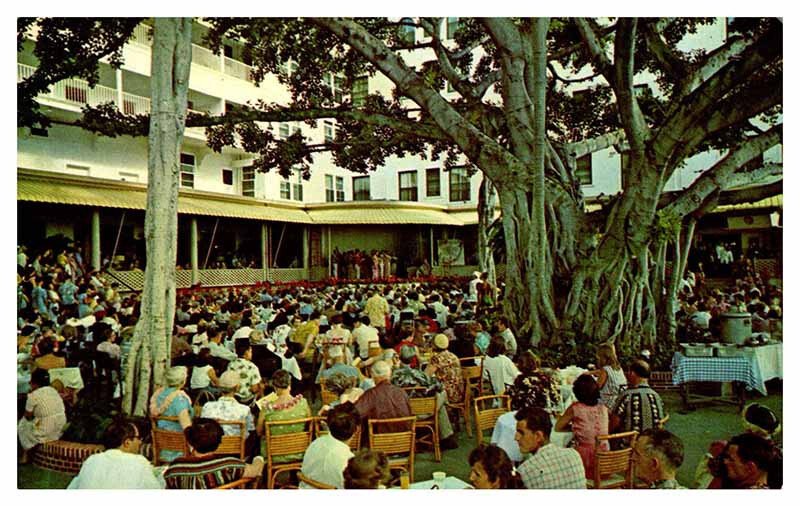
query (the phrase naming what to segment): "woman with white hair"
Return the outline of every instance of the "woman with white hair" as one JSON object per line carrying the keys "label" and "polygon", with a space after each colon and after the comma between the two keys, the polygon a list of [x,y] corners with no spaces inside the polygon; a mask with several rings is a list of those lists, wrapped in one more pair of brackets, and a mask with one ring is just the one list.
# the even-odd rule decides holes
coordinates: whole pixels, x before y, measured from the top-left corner
{"label": "woman with white hair", "polygon": [[[181,432],[191,425],[192,403],[189,397],[183,390],[188,374],[186,366],[176,366],[169,369],[165,375],[166,386],[159,387],[153,394],[150,400],[150,416],[178,417],[178,421],[159,420],[157,424],[159,429],[168,431]],[[170,462],[179,456],[183,455],[180,451],[162,450],[159,457],[165,461]]]}

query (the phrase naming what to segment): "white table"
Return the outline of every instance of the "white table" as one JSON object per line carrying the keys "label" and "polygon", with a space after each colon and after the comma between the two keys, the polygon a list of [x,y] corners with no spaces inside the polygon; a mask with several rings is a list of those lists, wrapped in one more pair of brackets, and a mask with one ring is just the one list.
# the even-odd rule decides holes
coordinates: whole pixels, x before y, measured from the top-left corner
{"label": "white table", "polygon": [[[440,487],[440,489],[451,490],[472,489],[473,487],[469,484],[453,476],[447,476]],[[427,481],[417,482],[410,484],[409,488],[416,490],[430,490],[435,484],[435,480],[425,480]]]}
{"label": "white table", "polygon": [[[517,463],[522,462],[523,457],[515,439],[517,420],[515,419],[516,411],[511,411],[500,416],[497,421],[494,428],[491,439],[491,443],[496,445],[504,450],[512,461]],[[574,436],[571,432],[559,432],[552,430],[550,436],[550,442],[560,447],[567,447]],[[555,420],[552,424],[555,425]]]}

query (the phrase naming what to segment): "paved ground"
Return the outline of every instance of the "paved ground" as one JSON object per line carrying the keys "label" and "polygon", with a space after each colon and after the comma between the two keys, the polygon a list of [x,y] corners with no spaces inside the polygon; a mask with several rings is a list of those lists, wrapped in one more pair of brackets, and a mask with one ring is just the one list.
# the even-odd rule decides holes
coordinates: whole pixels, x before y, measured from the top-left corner
{"label": "paved ground", "polygon": [[[666,428],[682,437],[685,445],[685,461],[678,474],[678,480],[686,486],[691,486],[695,468],[711,441],[727,438],[741,432],[741,419],[734,406],[723,404],[718,404],[699,407],[696,411],[685,414],[678,413],[679,397],[673,393],[667,393],[663,396],[670,418]],[[432,453],[417,454],[415,470],[416,482],[431,479],[433,471],[442,470],[467,482],[469,474],[468,455],[475,446],[475,439],[467,437],[466,432],[461,432],[459,442],[459,448],[443,452],[442,463],[434,462]],[[31,465],[18,466],[18,488],[25,489],[33,488],[54,489],[65,489],[72,477],[61,473],[42,470]],[[771,388],[776,391],[765,397],[758,396],[750,399],[770,406],[782,420],[782,395],[779,388]]]}

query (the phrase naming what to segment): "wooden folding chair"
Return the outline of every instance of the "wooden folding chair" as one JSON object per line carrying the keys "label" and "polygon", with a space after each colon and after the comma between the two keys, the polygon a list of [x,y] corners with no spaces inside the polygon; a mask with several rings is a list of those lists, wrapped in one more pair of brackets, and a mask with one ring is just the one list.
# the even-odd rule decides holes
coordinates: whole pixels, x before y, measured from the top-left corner
{"label": "wooden folding chair", "polygon": [[657,422],[657,427],[660,429],[664,429],[666,424],[671,416],[667,413],[664,417]]}
{"label": "wooden folding chair", "polygon": [[[300,470],[302,465],[302,458],[288,462],[276,462],[274,458],[304,453],[310,444],[313,436],[313,421],[311,417],[292,420],[265,422],[266,462],[265,468],[267,477],[267,488],[274,488],[275,480],[278,474],[293,470]],[[303,428],[297,431],[285,432],[292,426],[299,426]]]}
{"label": "wooden folding chair", "polygon": [[241,420],[217,420],[221,426],[229,425],[238,427],[239,431],[239,435],[223,435],[222,440],[218,448],[214,453],[226,455],[236,455],[243,460],[245,459],[245,442],[248,435],[246,429],[246,423]]}
{"label": "wooden folding chair", "polygon": [[[412,414],[417,417],[416,426],[416,430],[422,430],[428,434],[416,434],[415,444],[426,444],[432,446],[434,453],[434,457],[437,462],[441,462],[441,455],[438,413],[436,402],[436,396],[426,397],[413,397],[409,394],[409,400]],[[410,388],[404,388],[407,392],[412,391],[424,391],[425,387],[414,387]]]}
{"label": "wooden folding chair", "polygon": [[298,473],[298,478],[300,482],[305,484],[315,489],[330,490],[335,490],[336,487],[312,479],[306,476],[302,473]]}
{"label": "wooden folding chair", "polygon": [[[313,416],[314,439],[329,433],[326,421],[326,417],[322,416]],[[355,431],[348,442],[348,445],[354,453],[361,448],[361,440],[362,430],[360,422],[357,426]]]}
{"label": "wooden folding chair", "polygon": [[332,392],[327,389],[325,385],[325,381],[323,378],[320,382],[321,398],[322,405],[330,405],[334,401],[338,400],[339,396]]}
{"label": "wooden folding chair", "polygon": [[188,443],[184,435],[183,431],[174,431],[162,429],[157,426],[158,421],[169,421],[179,423],[179,417],[174,417],[161,416],[157,417],[150,417],[153,455],[152,457],[154,466],[158,466],[163,462],[160,457],[161,450],[169,450],[181,452],[184,455],[188,455],[189,451]]}
{"label": "wooden folding chair", "polygon": [[[596,443],[594,474],[594,479],[587,479],[587,488],[603,489],[626,488],[633,488],[633,448],[638,432],[632,431],[610,435],[597,436]],[[601,450],[600,446],[603,441],[608,441],[610,448],[615,441],[620,449],[614,450]]]}
{"label": "wooden folding chair", "polygon": [[232,482],[214,488],[217,489],[237,489],[256,488],[257,482],[257,477],[247,477],[245,478],[241,478]]}
{"label": "wooden folding chair", "polygon": [[[369,445],[372,450],[385,452],[389,460],[389,468],[406,470],[412,482],[414,477],[415,437],[417,419],[415,415],[401,418],[383,419],[368,419],[368,433]],[[379,429],[383,426],[395,426],[399,424],[407,425],[407,430],[395,432],[384,432]]]}
{"label": "wooden folding chair", "polygon": [[510,397],[506,395],[490,395],[486,396],[481,396],[473,399],[473,409],[476,432],[476,446],[480,446],[485,440],[484,435],[484,431],[488,429],[493,430],[498,418],[505,413],[511,410],[510,401]]}

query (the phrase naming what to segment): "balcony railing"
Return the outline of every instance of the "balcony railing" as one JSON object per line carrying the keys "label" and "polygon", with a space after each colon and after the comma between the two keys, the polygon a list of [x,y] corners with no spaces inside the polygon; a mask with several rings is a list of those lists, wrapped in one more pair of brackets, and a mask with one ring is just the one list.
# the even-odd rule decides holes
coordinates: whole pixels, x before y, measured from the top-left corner
{"label": "balcony railing", "polygon": [[243,63],[233,59],[226,57],[224,58],[225,64],[225,73],[234,77],[251,82],[253,81],[251,75],[251,67]]}
{"label": "balcony railing", "polygon": [[[98,85],[90,89],[88,82],[77,79],[66,79],[51,86],[48,92],[41,94],[40,97],[45,97],[69,104],[81,106],[85,104],[95,106],[105,103],[117,103],[117,89]],[[150,98],[122,92],[122,112],[126,114],[150,114],[151,104]],[[35,67],[18,63],[18,82],[28,78],[34,73]],[[204,128],[193,128],[188,131],[204,135]],[[199,114],[206,114],[206,112],[188,109],[188,112]]]}
{"label": "balcony railing", "polygon": [[[94,106],[109,102],[116,103],[117,92],[114,88],[98,85],[93,88],[90,87],[88,82],[79,79],[70,78],[61,81],[51,86],[48,91],[42,95],[58,101],[76,105],[82,105],[86,104]],[[31,76],[35,70],[35,67],[18,63],[18,82],[19,82]]]}
{"label": "balcony railing", "polygon": [[133,36],[130,42],[133,42],[145,45],[150,46],[152,45],[153,37],[152,35],[153,27],[149,25],[145,24],[138,24],[134,29]]}
{"label": "balcony railing", "polygon": [[220,63],[220,55],[198,45],[192,44],[192,63],[195,63],[213,70],[220,71],[221,64]]}

